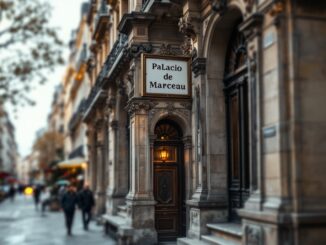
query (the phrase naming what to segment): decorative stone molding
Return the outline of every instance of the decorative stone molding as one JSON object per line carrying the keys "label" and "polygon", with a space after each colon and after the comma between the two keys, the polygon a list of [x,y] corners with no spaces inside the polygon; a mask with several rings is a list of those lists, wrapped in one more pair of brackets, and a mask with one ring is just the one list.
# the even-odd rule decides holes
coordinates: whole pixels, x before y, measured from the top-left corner
{"label": "decorative stone molding", "polygon": [[212,8],[212,10],[220,14],[220,15],[224,14],[227,8],[227,0],[209,0],[209,2]]}
{"label": "decorative stone molding", "polygon": [[152,50],[152,44],[148,43],[144,43],[140,44],[133,44],[129,49],[129,55],[131,58],[135,58],[139,57],[141,53],[150,53]]}
{"label": "decorative stone molding", "polygon": [[192,70],[194,74],[195,77],[198,77],[200,75],[204,75],[206,72],[206,58],[200,58],[198,57],[194,59],[191,65],[192,66]]}
{"label": "decorative stone molding", "polygon": [[195,28],[191,22],[191,18],[188,16],[184,16],[179,19],[178,27],[179,25],[179,31],[185,35],[186,36],[190,38],[194,41],[197,39],[196,35]]}
{"label": "decorative stone molding", "polygon": [[263,243],[263,232],[262,227],[255,225],[247,225],[245,228],[245,240],[246,240],[245,244],[250,245],[262,245]]}
{"label": "decorative stone molding", "polygon": [[189,15],[186,15],[182,17],[179,19],[178,27],[179,25],[179,31],[185,36],[183,44],[180,47],[183,52],[184,55],[189,55],[194,56],[194,53],[197,53],[196,51],[194,52],[194,48],[195,50],[193,43],[197,41],[197,38],[198,28],[195,27],[193,23],[197,22],[196,21],[195,19],[190,17]]}
{"label": "decorative stone molding", "polygon": [[180,47],[184,55],[191,56],[192,54],[193,47],[191,38],[186,36],[184,41],[182,45]]}
{"label": "decorative stone molding", "polygon": [[186,136],[183,138],[184,148],[187,149],[191,149],[192,147],[192,137],[190,136]]}
{"label": "decorative stone molding", "polygon": [[126,91],[126,85],[123,79],[124,78],[121,78],[116,81],[116,82],[118,89],[118,93],[121,95],[125,95]]}
{"label": "decorative stone molding", "polygon": [[192,103],[190,102],[181,102],[179,103],[181,107],[182,106],[184,108],[188,110],[191,110],[192,108]]}
{"label": "decorative stone molding", "polygon": [[127,108],[129,114],[141,113],[148,112],[152,107],[153,109],[154,105],[152,102],[144,100],[135,100],[128,103]]}
{"label": "decorative stone molding", "polygon": [[132,64],[129,69],[125,77],[126,92],[128,96],[128,98],[131,98],[134,94],[134,88],[135,72],[135,64]]}
{"label": "decorative stone molding", "polygon": [[167,44],[163,43],[160,48],[159,53],[161,55],[177,55],[177,52],[173,50],[170,44]]}
{"label": "decorative stone molding", "polygon": [[263,15],[260,13],[255,13],[248,18],[241,24],[239,28],[240,30],[244,35],[247,41],[249,41],[253,39],[255,37],[261,34],[262,25],[263,19]]}

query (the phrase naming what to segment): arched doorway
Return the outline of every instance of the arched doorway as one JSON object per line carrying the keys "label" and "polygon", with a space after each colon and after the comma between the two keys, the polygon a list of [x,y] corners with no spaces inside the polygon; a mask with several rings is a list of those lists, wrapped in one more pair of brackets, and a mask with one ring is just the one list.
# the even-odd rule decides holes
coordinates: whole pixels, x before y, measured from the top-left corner
{"label": "arched doorway", "polygon": [[249,195],[250,176],[249,165],[249,146],[248,123],[248,85],[247,52],[244,36],[238,31],[238,24],[231,35],[226,56],[224,79],[224,89],[226,105],[227,145],[228,153],[227,157],[228,163],[228,188],[229,196],[230,218],[232,220],[238,220],[236,209],[242,208]]}
{"label": "arched doorway", "polygon": [[183,151],[182,132],[179,126],[172,120],[165,119],[158,122],[155,127],[155,131],[156,139],[154,143],[153,163],[154,167],[154,197],[157,203],[155,207],[155,227],[157,231],[159,241],[169,241],[174,240],[178,237],[185,236],[186,224],[185,190],[184,177]]}

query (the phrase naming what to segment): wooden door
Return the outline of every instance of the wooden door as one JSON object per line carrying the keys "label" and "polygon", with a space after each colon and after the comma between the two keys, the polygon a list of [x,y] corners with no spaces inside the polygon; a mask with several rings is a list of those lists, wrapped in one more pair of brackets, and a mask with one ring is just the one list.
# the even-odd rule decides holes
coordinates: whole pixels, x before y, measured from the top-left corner
{"label": "wooden door", "polygon": [[154,166],[155,175],[154,173],[154,196],[157,203],[155,209],[155,224],[158,235],[159,240],[174,240],[179,234],[180,222],[179,218],[180,214],[180,198],[178,178],[179,174],[178,167],[176,164],[156,163]]}
{"label": "wooden door", "polygon": [[[155,207],[155,226],[158,236],[159,241],[167,241],[176,240],[177,237],[184,236],[186,224],[185,219],[185,202],[184,193],[183,160],[183,145],[181,139],[181,131],[176,124],[168,120],[162,120],[156,127],[155,131],[157,139],[154,145],[154,154],[153,158],[154,172],[154,184],[153,189],[154,193],[154,197],[157,203]],[[162,152],[165,152],[165,158],[162,157]]]}
{"label": "wooden door", "polygon": [[250,173],[249,168],[249,152],[248,147],[249,143],[248,132],[248,83],[247,68],[246,64],[247,56],[245,41],[244,37],[236,28],[232,35],[226,59],[226,65],[224,83],[225,87],[224,89],[225,93],[227,117],[227,132],[228,154],[228,179],[229,195],[230,219],[235,221],[240,219],[238,218],[236,210],[243,207],[249,195],[249,178]]}

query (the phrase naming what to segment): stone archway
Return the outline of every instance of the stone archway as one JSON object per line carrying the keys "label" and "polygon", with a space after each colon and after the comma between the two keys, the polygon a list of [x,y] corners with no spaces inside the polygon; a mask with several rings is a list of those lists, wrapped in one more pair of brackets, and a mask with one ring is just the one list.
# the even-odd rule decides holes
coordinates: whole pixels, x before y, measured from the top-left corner
{"label": "stone archway", "polygon": [[207,58],[206,75],[206,79],[201,92],[201,98],[205,98],[204,105],[204,109],[205,123],[203,129],[204,141],[206,152],[204,152],[206,159],[206,163],[207,178],[208,200],[216,200],[221,205],[228,205],[228,154],[227,125],[226,121],[227,115],[227,109],[225,101],[224,84],[225,60],[232,33],[235,27],[242,18],[243,14],[241,1],[231,1],[226,11],[223,16],[217,15],[211,20],[207,28],[204,40],[205,46],[204,54]]}

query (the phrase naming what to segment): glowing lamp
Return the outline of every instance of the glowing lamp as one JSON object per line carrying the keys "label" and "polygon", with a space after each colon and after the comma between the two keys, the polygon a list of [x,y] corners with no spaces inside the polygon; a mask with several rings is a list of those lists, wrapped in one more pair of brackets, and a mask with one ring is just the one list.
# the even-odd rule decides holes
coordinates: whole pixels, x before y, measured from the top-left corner
{"label": "glowing lamp", "polygon": [[163,162],[167,160],[169,156],[169,154],[167,150],[163,148],[160,152],[160,158]]}

